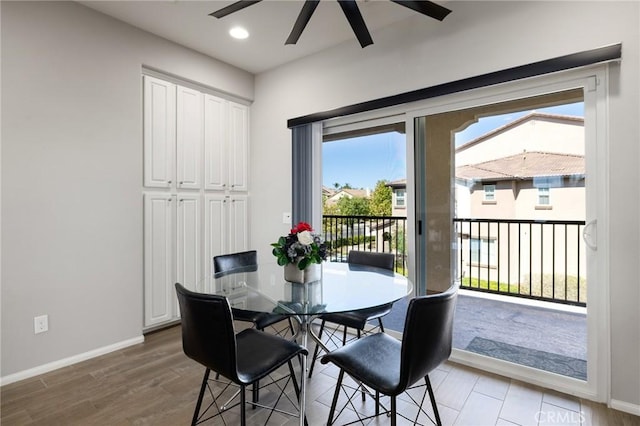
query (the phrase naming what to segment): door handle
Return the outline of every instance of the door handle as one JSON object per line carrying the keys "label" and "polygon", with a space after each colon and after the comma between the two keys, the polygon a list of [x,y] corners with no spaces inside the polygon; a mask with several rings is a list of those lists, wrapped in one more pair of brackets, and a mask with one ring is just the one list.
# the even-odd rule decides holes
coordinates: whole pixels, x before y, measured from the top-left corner
{"label": "door handle", "polygon": [[[585,243],[589,248],[596,251],[597,249],[597,218],[586,223],[583,229],[582,236]],[[591,233],[587,231],[592,228],[595,229],[596,233],[595,232],[596,238],[596,244],[594,244],[590,241],[592,240]]]}

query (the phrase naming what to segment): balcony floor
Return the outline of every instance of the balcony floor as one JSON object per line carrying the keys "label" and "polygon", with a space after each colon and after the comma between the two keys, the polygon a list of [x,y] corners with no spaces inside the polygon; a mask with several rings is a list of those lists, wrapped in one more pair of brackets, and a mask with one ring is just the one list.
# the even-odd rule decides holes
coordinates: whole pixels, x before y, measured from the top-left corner
{"label": "balcony floor", "polygon": [[[587,330],[585,308],[576,308],[563,305],[519,299],[512,297],[501,296],[495,299],[488,295],[462,289],[459,295],[454,326],[453,347],[459,349],[466,350],[584,380],[586,376]],[[384,318],[383,322],[386,329],[399,331],[403,329],[406,306],[406,299],[396,303],[392,312]]]}

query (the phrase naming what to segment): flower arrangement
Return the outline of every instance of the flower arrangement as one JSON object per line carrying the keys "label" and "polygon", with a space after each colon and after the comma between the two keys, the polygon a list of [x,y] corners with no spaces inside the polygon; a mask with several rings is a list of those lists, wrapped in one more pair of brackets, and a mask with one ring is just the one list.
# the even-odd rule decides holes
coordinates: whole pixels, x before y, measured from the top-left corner
{"label": "flower arrangement", "polygon": [[277,257],[278,264],[282,266],[289,264],[297,264],[299,270],[303,270],[312,263],[320,264],[327,256],[327,251],[326,246],[322,238],[319,234],[315,234],[311,226],[305,222],[299,222],[290,232],[287,236],[281,236],[277,242],[270,244],[274,247],[272,251],[273,255]]}

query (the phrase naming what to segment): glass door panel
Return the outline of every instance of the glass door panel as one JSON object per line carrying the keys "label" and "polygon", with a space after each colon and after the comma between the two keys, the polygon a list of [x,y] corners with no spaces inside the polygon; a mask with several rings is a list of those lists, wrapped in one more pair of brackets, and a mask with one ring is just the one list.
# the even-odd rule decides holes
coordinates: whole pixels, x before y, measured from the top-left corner
{"label": "glass door panel", "polygon": [[419,293],[441,292],[454,282],[461,287],[455,321],[453,359],[543,385],[557,384],[556,389],[591,395],[602,391],[602,379],[592,363],[603,351],[597,347],[597,322],[603,320],[593,286],[601,285],[599,265],[602,261],[597,251],[596,219],[603,211],[594,201],[606,178],[597,168],[597,155],[602,156],[604,141],[598,141],[598,110],[602,111],[601,95],[596,94],[595,76],[527,89],[495,95],[493,102],[466,100],[408,114],[408,135],[413,137],[415,157],[416,280]]}

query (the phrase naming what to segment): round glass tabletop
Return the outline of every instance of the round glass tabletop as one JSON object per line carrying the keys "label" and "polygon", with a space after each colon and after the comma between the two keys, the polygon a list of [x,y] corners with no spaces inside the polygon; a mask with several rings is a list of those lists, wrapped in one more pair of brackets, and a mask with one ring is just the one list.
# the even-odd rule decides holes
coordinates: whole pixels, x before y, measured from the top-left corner
{"label": "round glass tabletop", "polygon": [[335,313],[370,308],[392,303],[410,294],[413,289],[412,283],[404,276],[384,269],[367,266],[344,263],[326,262],[322,264],[321,280],[305,284],[287,282],[284,278],[284,268],[274,262],[250,267],[245,267],[224,272],[206,278],[197,283],[195,291],[227,296],[233,308],[262,312],[275,312],[293,315],[317,315],[323,313]]}

